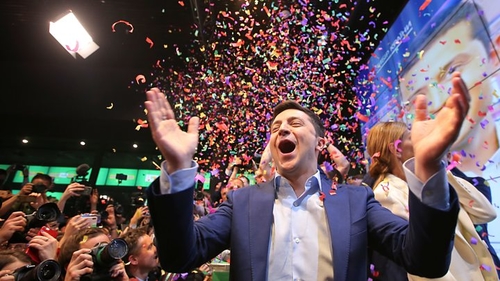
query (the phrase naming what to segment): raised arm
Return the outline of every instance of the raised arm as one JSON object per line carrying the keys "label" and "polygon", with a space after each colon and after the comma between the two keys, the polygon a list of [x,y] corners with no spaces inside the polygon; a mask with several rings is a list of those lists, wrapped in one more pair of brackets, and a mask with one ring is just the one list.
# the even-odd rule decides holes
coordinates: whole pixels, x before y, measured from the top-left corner
{"label": "raised arm", "polygon": [[418,95],[415,101],[415,121],[412,126],[411,137],[414,149],[415,159],[415,174],[420,181],[425,182],[440,169],[442,160],[445,159],[446,154],[451,146],[457,138],[468,111],[469,107],[470,96],[466,86],[459,73],[455,71],[452,78],[452,87],[451,94],[442,108],[437,114],[435,119],[429,120],[428,115],[427,100],[425,95]]}
{"label": "raised arm", "polygon": [[153,139],[168,165],[167,172],[171,174],[178,170],[191,167],[191,162],[198,145],[198,137],[199,117],[192,117],[189,121],[187,132],[182,131],[175,118],[174,112],[163,93],[157,88],[153,88],[146,92],[147,99],[145,106],[148,112],[148,121],[151,131]]}

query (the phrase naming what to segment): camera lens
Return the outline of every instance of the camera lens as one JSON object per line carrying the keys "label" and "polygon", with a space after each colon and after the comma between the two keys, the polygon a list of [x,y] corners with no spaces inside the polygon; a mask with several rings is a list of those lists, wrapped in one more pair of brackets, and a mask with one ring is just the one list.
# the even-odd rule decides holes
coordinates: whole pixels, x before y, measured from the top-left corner
{"label": "camera lens", "polygon": [[92,249],[92,254],[95,258],[95,265],[102,267],[109,267],[116,263],[116,261],[122,259],[128,252],[128,246],[125,240],[117,238],[108,243],[101,244]]}
{"label": "camera lens", "polygon": [[56,281],[59,279],[61,272],[61,268],[59,264],[54,260],[45,260],[36,266],[32,265],[25,266],[18,269],[14,272],[15,281]]}
{"label": "camera lens", "polygon": [[120,259],[127,255],[128,251],[128,246],[124,239],[115,239],[111,241],[111,242],[108,246],[109,255],[115,259]]}
{"label": "camera lens", "polygon": [[43,281],[53,280],[57,280],[59,278],[61,271],[60,267],[58,263],[52,260],[46,260],[41,263],[40,262],[39,268],[37,272],[37,279]]}
{"label": "camera lens", "polygon": [[36,219],[47,222],[54,221],[59,217],[60,213],[60,211],[58,207],[55,203],[46,203],[41,206],[38,210],[35,215]]}

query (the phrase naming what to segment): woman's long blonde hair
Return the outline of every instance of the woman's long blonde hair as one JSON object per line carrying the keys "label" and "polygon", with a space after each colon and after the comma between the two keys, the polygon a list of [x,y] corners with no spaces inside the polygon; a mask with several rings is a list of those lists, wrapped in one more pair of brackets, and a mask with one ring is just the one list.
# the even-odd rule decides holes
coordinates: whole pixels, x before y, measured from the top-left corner
{"label": "woman's long blonde hair", "polygon": [[408,129],[406,124],[402,122],[380,122],[371,128],[367,137],[367,151],[371,159],[369,171],[370,176],[374,178],[375,182],[372,188],[376,187],[390,171],[391,166],[392,154],[389,147],[399,139],[403,138],[403,135]]}

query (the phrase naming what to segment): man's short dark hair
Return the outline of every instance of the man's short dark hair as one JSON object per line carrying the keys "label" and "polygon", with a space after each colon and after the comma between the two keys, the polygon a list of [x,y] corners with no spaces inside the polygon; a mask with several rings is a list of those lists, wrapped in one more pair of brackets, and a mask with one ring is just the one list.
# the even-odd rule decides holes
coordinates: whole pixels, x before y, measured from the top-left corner
{"label": "man's short dark hair", "polygon": [[275,107],[273,112],[273,116],[271,120],[271,124],[272,124],[277,116],[281,113],[286,110],[293,109],[299,110],[307,114],[309,117],[315,128],[316,134],[321,137],[324,137],[325,133],[324,125],[323,124],[318,115],[317,115],[311,110],[302,106],[296,102],[294,101],[286,101],[279,104]]}
{"label": "man's short dark hair", "polygon": [[51,176],[50,176],[46,174],[38,173],[32,178],[32,182],[36,179],[41,179],[47,181],[51,184],[52,184],[52,180],[53,181]]}

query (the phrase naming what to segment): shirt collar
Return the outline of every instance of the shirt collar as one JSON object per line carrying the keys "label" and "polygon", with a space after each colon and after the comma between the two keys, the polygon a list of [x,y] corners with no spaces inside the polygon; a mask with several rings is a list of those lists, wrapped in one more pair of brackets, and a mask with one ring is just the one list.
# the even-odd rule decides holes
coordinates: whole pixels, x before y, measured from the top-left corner
{"label": "shirt collar", "polygon": [[[313,194],[321,190],[321,183],[319,170],[317,170],[316,173],[306,180],[305,188],[305,192],[296,199],[293,204],[296,207],[300,205],[304,199]],[[275,199],[278,199],[278,194],[280,187],[285,185],[290,186],[287,179],[276,173],[276,176],[274,177]]]}

